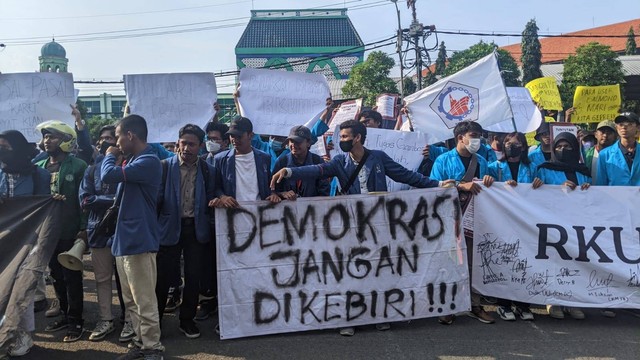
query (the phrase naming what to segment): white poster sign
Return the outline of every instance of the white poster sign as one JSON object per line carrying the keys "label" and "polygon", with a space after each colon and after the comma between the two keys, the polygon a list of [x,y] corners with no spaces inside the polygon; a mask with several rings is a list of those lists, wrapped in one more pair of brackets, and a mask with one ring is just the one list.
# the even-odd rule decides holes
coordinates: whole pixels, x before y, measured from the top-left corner
{"label": "white poster sign", "polygon": [[317,139],[317,141],[310,147],[309,151],[322,157],[328,155],[326,144],[326,140],[324,136],[322,136]]}
{"label": "white poster sign", "polygon": [[410,112],[414,129],[422,131],[428,135],[428,143],[433,144],[453,137],[453,129],[460,121],[474,121],[487,128],[491,125],[505,121],[511,121],[513,115],[510,108],[508,96],[498,68],[497,56],[492,53],[460,71],[450,76],[444,78],[426,88],[408,96],[404,99]]}
{"label": "white poster sign", "polygon": [[258,134],[287,136],[292,127],[303,124],[314,117],[326,107],[326,100],[330,95],[329,86],[323,74],[317,74],[272,70],[243,68],[240,72],[239,80],[240,84],[238,89],[240,93],[239,104],[242,114],[253,122],[254,132]]}
{"label": "white poster sign", "polygon": [[148,142],[160,142],[177,141],[180,127],[189,123],[196,124],[204,129],[207,123],[214,115],[213,105],[217,100],[217,94],[214,73],[172,73],[168,74],[147,74],[125,75],[124,78],[126,95],[131,114],[136,114],[144,117],[148,125]]}
{"label": "white poster sign", "polygon": [[25,73],[0,74],[0,131],[11,130],[19,130],[29,142],[39,142],[43,136],[36,130],[36,125],[49,120],[60,120],[73,127],[75,124],[70,105],[74,105],[76,101],[76,95],[73,84],[73,77],[71,73],[32,72],[34,73]]}
{"label": "white poster sign", "polygon": [[[416,171],[423,159],[422,151],[427,143],[427,135],[420,132],[410,132],[389,130],[385,129],[367,128],[367,135],[364,146],[368,149],[379,150],[383,151],[395,161],[407,169]],[[404,190],[408,190],[411,186],[404,184],[398,183],[387,177],[387,188],[389,192]],[[331,152],[331,157],[343,153],[337,145]]]}
{"label": "white poster sign", "polygon": [[216,223],[220,329],[222,339],[268,334],[336,328],[440,316],[470,310],[470,300],[466,253],[460,229],[460,218],[456,189],[422,189],[391,194],[309,198],[283,202],[274,206],[265,202],[245,203],[238,209],[216,209]]}
{"label": "white poster sign", "polygon": [[340,125],[345,122],[351,120],[357,120],[356,117],[359,113],[361,109],[362,105],[362,99],[357,99],[343,102],[338,109],[333,115],[329,123],[330,128],[335,129],[335,132],[337,132]]}
{"label": "white poster sign", "polygon": [[[506,87],[506,88],[514,118],[513,120],[508,120],[492,125],[488,126],[484,129],[491,132],[500,132],[509,133],[515,131],[526,133],[534,131],[539,127],[542,121],[542,115],[532,100],[531,96],[528,89],[523,87]],[[514,122],[517,129],[518,130],[514,130]]]}
{"label": "white poster sign", "polygon": [[377,97],[376,102],[377,112],[379,112],[385,120],[395,120],[396,118],[395,114],[396,104],[399,95],[387,94],[382,94]]}
{"label": "white poster sign", "polygon": [[638,240],[640,224],[640,210],[636,205],[640,200],[640,194],[637,187],[592,187],[585,191],[577,190],[571,191],[563,186],[544,185],[535,191],[529,184],[519,184],[516,188],[501,183],[496,183],[489,189],[483,190],[475,199],[474,253],[472,286],[483,294],[530,303],[583,307],[616,308],[640,308],[640,244]]}

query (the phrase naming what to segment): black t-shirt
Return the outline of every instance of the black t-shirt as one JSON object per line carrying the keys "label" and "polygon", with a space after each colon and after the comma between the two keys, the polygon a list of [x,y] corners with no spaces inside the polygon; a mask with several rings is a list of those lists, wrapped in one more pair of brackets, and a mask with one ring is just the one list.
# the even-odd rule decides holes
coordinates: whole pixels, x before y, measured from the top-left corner
{"label": "black t-shirt", "polygon": [[[462,162],[465,169],[465,175],[467,171],[471,161],[471,157],[468,157],[460,156]],[[480,171],[480,164],[478,160],[478,165],[476,166],[476,170],[474,176],[475,178],[479,178],[480,176],[479,169]]]}
{"label": "black t-shirt", "polygon": [[507,162],[508,165],[510,170],[511,174],[513,180],[518,181],[518,175],[520,162]]}
{"label": "black t-shirt", "polygon": [[631,170],[636,151],[637,145],[632,152],[629,152],[626,147],[624,147],[619,141],[619,147],[627,164],[629,170]]}
{"label": "black t-shirt", "polygon": [[544,158],[546,161],[550,161],[551,159],[551,152],[546,152],[542,151]]}

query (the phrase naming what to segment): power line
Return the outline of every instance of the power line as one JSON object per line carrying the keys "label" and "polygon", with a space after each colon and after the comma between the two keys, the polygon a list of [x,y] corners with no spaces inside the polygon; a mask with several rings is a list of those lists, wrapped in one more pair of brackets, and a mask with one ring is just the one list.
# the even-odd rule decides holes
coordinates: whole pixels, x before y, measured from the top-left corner
{"label": "power line", "polygon": [[545,35],[528,35],[516,34],[489,32],[491,33],[481,32],[449,31],[435,30],[434,33],[443,34],[453,35],[474,36],[481,36],[504,37],[537,37],[560,38],[626,38],[629,36],[627,34],[623,35],[595,34],[586,35],[578,34],[561,34],[555,35],[551,34]]}

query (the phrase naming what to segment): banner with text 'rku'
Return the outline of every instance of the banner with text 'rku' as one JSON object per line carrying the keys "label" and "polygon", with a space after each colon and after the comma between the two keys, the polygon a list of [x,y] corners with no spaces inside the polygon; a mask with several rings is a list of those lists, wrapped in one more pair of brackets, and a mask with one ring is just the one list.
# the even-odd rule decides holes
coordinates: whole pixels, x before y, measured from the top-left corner
{"label": "banner with text 'rku'", "polygon": [[414,129],[418,130],[428,135],[428,143],[431,144],[446,140],[453,137],[453,128],[462,121],[474,121],[485,127],[505,121],[511,121],[513,117],[506,89],[500,74],[496,54],[492,53],[454,74],[444,78],[424,89],[406,97],[405,101],[409,110]]}
{"label": "banner with text 'rku'", "polygon": [[317,198],[301,198],[272,205],[262,202],[243,203],[239,209],[216,209],[217,256],[221,338],[226,339],[267,334],[335,328],[439,316],[470,310],[468,273],[465,248],[460,229],[460,213],[456,189],[422,189],[395,193]]}
{"label": "banner with text 'rku'", "polygon": [[579,189],[572,191],[563,186],[544,185],[539,189],[533,190],[530,184],[519,184],[516,188],[500,183],[495,183],[491,188],[481,192],[475,199],[474,249],[472,286],[482,294],[531,303],[584,307],[615,308],[640,308],[640,211],[636,205],[640,200],[640,193],[637,187],[605,187],[593,186],[583,192]]}

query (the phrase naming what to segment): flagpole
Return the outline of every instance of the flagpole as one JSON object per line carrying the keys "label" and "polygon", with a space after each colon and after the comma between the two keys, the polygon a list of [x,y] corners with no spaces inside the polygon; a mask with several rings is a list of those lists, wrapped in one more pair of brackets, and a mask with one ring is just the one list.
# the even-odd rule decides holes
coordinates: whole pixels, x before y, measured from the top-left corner
{"label": "flagpole", "polygon": [[[511,119],[514,130],[514,132],[518,132],[511,103],[509,100],[508,92],[506,95],[508,105],[511,113]],[[506,94],[506,86],[502,77],[502,73],[505,72],[512,72],[508,70],[499,70],[500,76],[501,81]],[[493,54],[498,64],[498,70],[499,68],[499,60],[498,55],[496,50],[494,48]]]}

